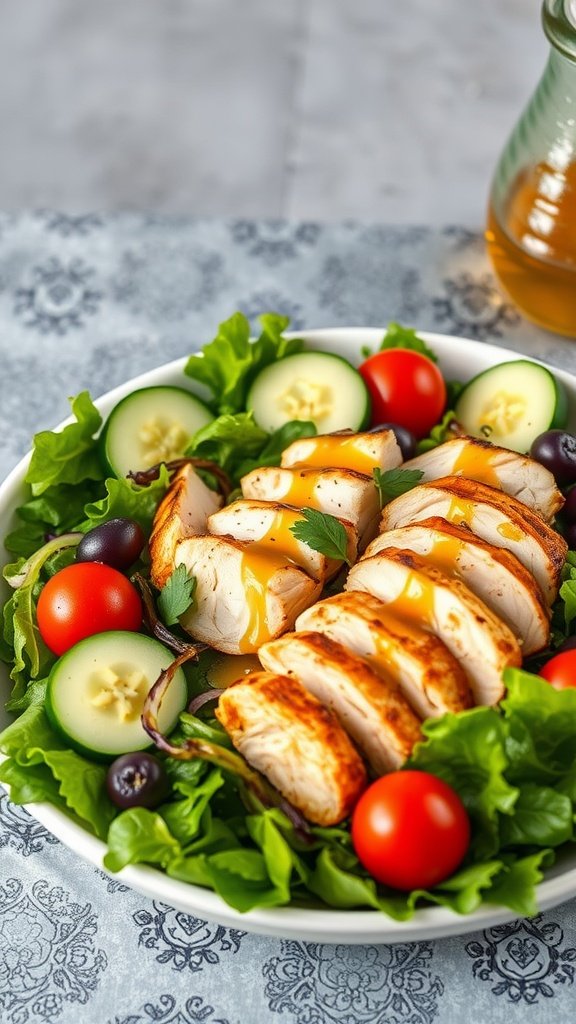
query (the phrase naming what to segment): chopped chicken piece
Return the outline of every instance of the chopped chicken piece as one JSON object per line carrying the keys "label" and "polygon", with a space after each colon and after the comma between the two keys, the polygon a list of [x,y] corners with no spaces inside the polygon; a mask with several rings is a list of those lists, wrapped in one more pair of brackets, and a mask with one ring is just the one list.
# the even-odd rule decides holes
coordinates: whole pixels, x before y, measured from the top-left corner
{"label": "chopped chicken piece", "polygon": [[350,571],[346,585],[346,590],[365,590],[387,603],[394,614],[424,626],[440,638],[459,661],[468,678],[475,702],[479,704],[495,704],[503,694],[502,672],[506,667],[521,665],[521,655],[518,643],[510,629],[474,595],[464,583],[448,576],[431,566],[421,557],[407,550],[389,549],[369,558],[362,558]]}
{"label": "chopped chicken piece", "polygon": [[314,632],[291,633],[262,647],[259,652],[260,660],[266,669],[297,679],[305,688],[335,713],[343,726],[363,753],[376,773],[381,774],[399,767],[409,756],[414,746],[421,738],[420,723],[395,681],[373,671],[365,661],[325,635]]}
{"label": "chopped chicken piece", "polygon": [[561,574],[568,546],[561,536],[543,521],[540,516],[517,500],[486,485],[460,477],[451,476],[417,486],[394,500],[383,508],[381,523],[381,531],[395,528],[438,516],[458,525],[465,524],[480,538],[498,547],[502,547],[514,554],[535,578],[549,604],[555,600],[561,580]]}
{"label": "chopped chicken piece", "polygon": [[180,618],[181,626],[196,639],[228,654],[253,653],[266,641],[293,627],[296,616],[318,597],[322,586],[284,556],[260,550],[256,545],[245,544],[214,536],[197,536],[181,541],[175,552],[174,565],[184,564],[196,581],[193,605]]}
{"label": "chopped chicken piece", "polygon": [[466,526],[458,526],[438,517],[433,517],[417,523],[384,532],[371,543],[366,552],[366,558],[392,547],[413,551],[446,574],[459,578],[497,615],[507,624],[519,641],[525,657],[548,646],[550,634],[550,614],[541,591],[532,575],[509,551],[481,540]]}
{"label": "chopped chicken piece", "polygon": [[249,675],[228,687],[220,697],[216,713],[218,719],[231,738],[233,744],[251,765],[268,778],[280,793],[311,822],[324,826],[334,825],[348,817],[367,783],[364,764],[335,715],[321,704],[296,680],[266,672],[257,672]]}
{"label": "chopped chicken piece", "polygon": [[223,500],[221,496],[207,487],[195,471],[191,464],[185,464],[175,475],[164,497],[156,510],[149,545],[151,564],[151,581],[157,587],[162,589],[175,567],[174,556],[178,543],[185,538],[206,532],[208,517],[220,508]]}
{"label": "chopped chicken piece", "polygon": [[283,452],[281,464],[284,468],[303,467],[327,468],[332,467],[353,470],[371,476],[375,467],[384,470],[398,467],[402,462],[402,454],[392,430],[355,433],[351,431],[345,431],[299,439],[287,447]]}
{"label": "chopped chicken piece", "polygon": [[472,697],[465,673],[454,656],[439,638],[414,623],[393,615],[384,603],[368,593],[349,591],[318,602],[300,614],[296,622],[296,630],[312,630],[324,634],[363,658],[376,670],[397,681],[415,712],[422,718],[439,716],[447,712],[453,713],[464,710],[472,705]]}
{"label": "chopped chicken piece", "polygon": [[422,470],[424,482],[448,476],[459,476],[480,482],[504,492],[532,509],[549,522],[563,506],[564,499],[551,472],[532,458],[493,444],[486,440],[470,437],[457,437],[407,462],[403,468]]}
{"label": "chopped chicken piece", "polygon": [[286,469],[275,467],[263,467],[254,470],[241,479],[242,490],[244,498],[287,503],[299,509],[310,507],[350,522],[357,530],[361,540],[366,541],[376,535],[379,512],[378,496],[372,477],[350,470],[336,469]]}
{"label": "chopped chicken piece", "polygon": [[[290,529],[303,518],[297,509],[279,503],[240,499],[213,514],[208,521],[208,530],[212,535],[226,536],[239,541],[258,543],[258,547],[281,553],[301,567],[316,580],[324,581],[334,575],[342,565],[341,561],[328,558],[302,541],[296,540]],[[351,562],[355,560],[357,543],[356,532],[350,524],[341,520],[348,536],[348,557]]]}

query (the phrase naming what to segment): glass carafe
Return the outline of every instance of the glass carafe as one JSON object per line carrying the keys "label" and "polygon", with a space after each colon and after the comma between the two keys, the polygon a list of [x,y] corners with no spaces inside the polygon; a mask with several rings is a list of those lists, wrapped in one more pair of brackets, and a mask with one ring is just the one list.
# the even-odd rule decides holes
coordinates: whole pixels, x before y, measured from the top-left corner
{"label": "glass carafe", "polygon": [[512,300],[526,316],[547,329],[576,338],[576,0],[544,0],[543,25],[551,45],[549,60],[535,93],[508,141],[497,167],[491,191],[486,237],[495,272]]}

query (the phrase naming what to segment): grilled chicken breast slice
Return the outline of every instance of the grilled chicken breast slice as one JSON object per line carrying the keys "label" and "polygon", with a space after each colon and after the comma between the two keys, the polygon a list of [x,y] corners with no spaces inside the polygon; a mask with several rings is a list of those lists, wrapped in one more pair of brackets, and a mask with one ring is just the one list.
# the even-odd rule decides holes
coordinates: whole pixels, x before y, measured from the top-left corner
{"label": "grilled chicken breast slice", "polygon": [[299,467],[313,467],[322,468],[333,467],[352,470],[371,476],[375,467],[384,470],[398,467],[402,462],[402,454],[392,430],[383,430],[372,433],[345,431],[299,439],[287,447],[282,454],[281,466],[286,468]]}
{"label": "grilled chicken breast slice", "polygon": [[438,637],[411,622],[393,615],[384,603],[367,592],[349,591],[318,602],[299,615],[296,621],[296,630],[322,633],[368,661],[374,670],[397,682],[416,714],[423,718],[439,716],[447,712],[455,713],[469,708],[473,702],[466,676],[458,661]]}
{"label": "grilled chicken breast slice", "polygon": [[377,774],[398,768],[409,756],[415,744],[421,738],[420,723],[395,681],[377,673],[361,658],[327,636],[316,632],[299,632],[286,635],[263,646],[259,652],[260,661],[266,669],[297,679],[311,693],[333,711]]}
{"label": "grilled chicken breast slice", "polygon": [[387,531],[379,535],[367,548],[366,557],[375,555],[391,547],[409,550],[425,558],[429,563],[448,575],[461,579],[487,606],[507,624],[519,641],[524,657],[546,648],[550,637],[550,614],[540,589],[527,569],[508,551],[481,540],[467,526],[458,526],[438,517],[432,517],[421,522]]}
{"label": "grilled chicken breast slice", "polygon": [[162,588],[175,568],[174,557],[177,545],[184,538],[206,532],[208,517],[220,508],[223,500],[221,496],[206,486],[191,464],[185,464],[175,475],[155,514],[149,544],[151,563],[151,580],[156,587]]}
{"label": "grilled chicken breast slice", "polygon": [[[303,518],[299,510],[280,503],[240,499],[211,515],[208,520],[208,530],[212,535],[227,536],[240,541],[257,543],[259,548],[281,553],[301,567],[316,580],[324,581],[334,575],[342,565],[341,560],[330,559],[294,537],[291,528]],[[357,541],[356,532],[352,525],[341,520],[348,536],[348,556],[350,563],[355,560],[357,552]]]}
{"label": "grilled chicken breast slice", "polygon": [[255,653],[262,643],[292,628],[297,615],[320,595],[321,585],[284,556],[259,550],[256,545],[245,544],[214,536],[200,536],[184,539],[177,546],[173,565],[184,564],[197,581],[192,607],[180,617],[181,626],[196,639],[228,654]]}
{"label": "grilled chicken breast slice", "polygon": [[349,738],[333,713],[326,708],[295,679],[266,672],[258,672],[245,677],[227,688],[221,696],[215,714],[237,749],[251,765],[267,777],[283,796],[311,822],[324,826],[335,825],[348,817],[367,783],[365,767]]}
{"label": "grilled chicken breast slice", "polygon": [[382,509],[381,531],[392,529],[438,516],[458,525],[466,525],[481,539],[512,552],[535,578],[549,605],[555,600],[561,580],[561,574],[568,547],[561,536],[543,521],[539,515],[514,498],[486,485],[460,477],[451,476],[417,486],[392,501]]}
{"label": "grilled chicken breast slice", "polygon": [[394,614],[418,623],[438,636],[459,661],[467,676],[475,703],[491,705],[497,702],[503,694],[502,673],[505,668],[522,664],[519,644],[510,629],[480,601],[464,583],[446,575],[427,563],[425,559],[409,551],[392,548],[358,562],[349,572],[346,590],[365,590],[387,603]]}
{"label": "grilled chicken breast slice", "polygon": [[462,476],[470,480],[474,480],[504,492],[532,509],[549,522],[563,506],[564,499],[551,472],[539,463],[529,457],[495,445],[486,440],[470,437],[459,437],[450,440],[432,450],[406,462],[403,468],[422,470],[424,482],[448,476]]}
{"label": "grilled chicken breast slice", "polygon": [[254,470],[240,480],[244,498],[286,503],[298,508],[310,507],[343,519],[352,524],[358,532],[359,538],[365,542],[373,537],[377,531],[379,504],[377,492],[372,478],[357,472],[341,469],[290,469],[274,467],[263,467]]}

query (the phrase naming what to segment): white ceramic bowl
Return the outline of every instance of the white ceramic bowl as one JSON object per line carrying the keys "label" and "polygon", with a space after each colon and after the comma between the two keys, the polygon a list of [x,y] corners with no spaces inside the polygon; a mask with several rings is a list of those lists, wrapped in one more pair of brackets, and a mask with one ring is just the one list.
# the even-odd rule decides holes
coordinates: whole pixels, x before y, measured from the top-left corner
{"label": "white ceramic bowl", "polygon": [[[443,907],[420,908],[409,922],[396,922],[374,910],[339,910],[290,907],[258,910],[241,915],[226,904],[212,891],[174,880],[152,868],[144,866],[128,866],[118,876],[122,881],[141,893],[198,917],[263,934],[329,943],[387,943],[419,940],[466,933],[514,919],[516,915],[508,909],[487,905],[467,916],[459,916]],[[518,353],[497,347],[459,338],[433,334],[422,334],[438,355],[445,378],[466,380],[483,370],[500,362],[519,358]],[[28,807],[32,814],[52,833],[78,855],[101,868],[106,846],[49,804],[39,804]],[[299,332],[314,348],[337,352],[357,363],[362,345],[378,347],[384,329],[338,328]],[[546,909],[576,895],[576,856],[567,854],[550,870],[538,888],[539,909]],[[185,362],[183,358],[141,375],[108,393],[95,403],[105,416],[118,401],[135,388],[174,383],[187,386],[182,372]],[[14,509],[22,502],[23,482],[28,460],[26,456],[0,486],[0,536],[4,536],[11,527]],[[576,377],[552,368],[556,376],[564,382],[571,401],[570,429],[576,430]],[[0,687],[6,695],[10,692],[6,668],[0,664]],[[9,717],[2,707],[3,695],[0,706],[0,727],[4,727]]]}

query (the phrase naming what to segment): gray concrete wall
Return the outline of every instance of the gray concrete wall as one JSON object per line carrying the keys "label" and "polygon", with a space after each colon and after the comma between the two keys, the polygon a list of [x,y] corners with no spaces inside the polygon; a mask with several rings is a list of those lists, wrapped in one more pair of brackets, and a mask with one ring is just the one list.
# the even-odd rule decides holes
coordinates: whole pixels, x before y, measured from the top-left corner
{"label": "gray concrete wall", "polygon": [[68,210],[135,208],[206,215],[287,216],[295,218],[482,223],[490,176],[499,150],[542,70],[547,48],[539,26],[539,0],[277,0],[0,0],[0,208],[52,206]]}

